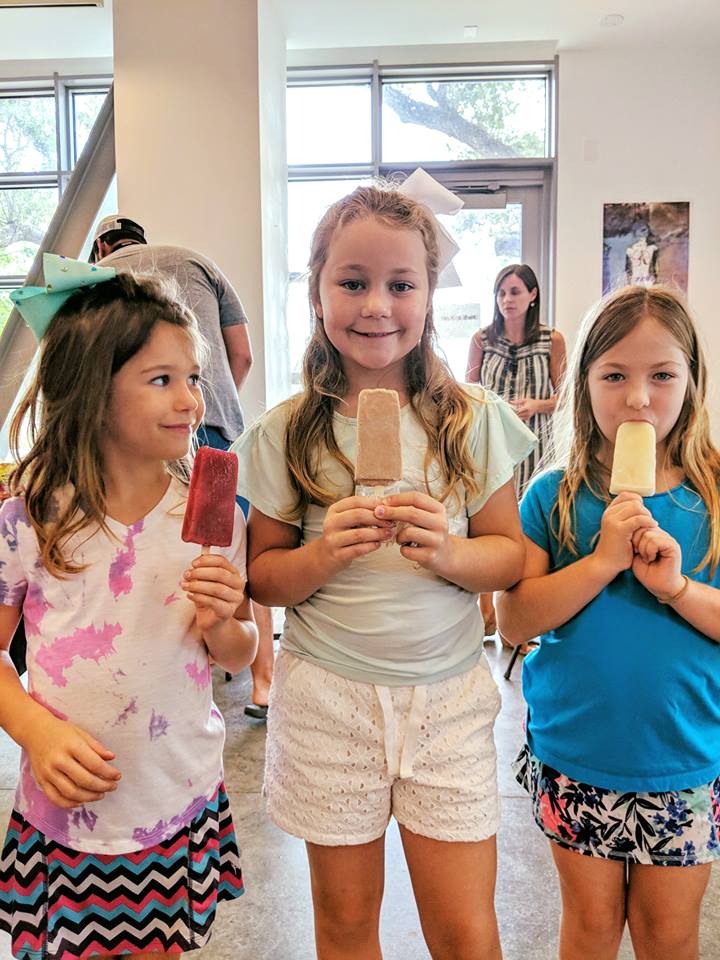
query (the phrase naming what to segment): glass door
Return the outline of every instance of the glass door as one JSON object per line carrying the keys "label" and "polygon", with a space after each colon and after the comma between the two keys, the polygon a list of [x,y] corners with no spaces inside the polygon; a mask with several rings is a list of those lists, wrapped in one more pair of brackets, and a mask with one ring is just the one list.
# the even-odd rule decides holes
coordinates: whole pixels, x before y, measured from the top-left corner
{"label": "glass door", "polygon": [[[455,190],[464,199],[464,207],[454,217],[438,217],[455,238],[461,250],[452,262],[461,285],[439,287],[434,297],[434,315],[439,345],[455,377],[464,381],[470,339],[475,331],[491,323],[494,307],[493,284],[498,271],[510,263],[527,262],[535,271],[543,285],[542,228],[541,204],[542,189],[539,185],[486,190]],[[540,299],[546,316],[545,298]]]}

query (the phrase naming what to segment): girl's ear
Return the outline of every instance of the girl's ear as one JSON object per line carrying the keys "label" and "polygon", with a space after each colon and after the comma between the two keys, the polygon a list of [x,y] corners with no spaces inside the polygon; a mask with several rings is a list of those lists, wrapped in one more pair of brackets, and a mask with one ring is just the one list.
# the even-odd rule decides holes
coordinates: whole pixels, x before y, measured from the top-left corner
{"label": "girl's ear", "polygon": [[319,301],[313,304],[313,308],[318,319],[322,320],[323,316],[322,315],[322,307]]}
{"label": "girl's ear", "polygon": [[536,301],[538,292],[538,288],[536,287],[531,289],[530,292],[531,301],[530,306],[534,305],[535,301]]}

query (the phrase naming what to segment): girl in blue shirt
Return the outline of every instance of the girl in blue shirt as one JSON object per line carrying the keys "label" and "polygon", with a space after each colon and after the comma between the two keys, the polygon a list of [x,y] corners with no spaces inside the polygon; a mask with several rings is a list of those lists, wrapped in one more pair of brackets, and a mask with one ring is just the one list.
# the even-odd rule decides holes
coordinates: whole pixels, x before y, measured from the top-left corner
{"label": "girl in blue shirt", "polygon": [[[550,840],[563,894],[560,960],[616,958],[626,921],[638,960],[697,958],[700,906],[713,862],[720,854],[720,454],[711,442],[706,404],[706,366],[692,321],[676,293],[657,287],[634,286],[615,291],[586,319],[578,338],[562,406],[567,423],[563,468],[541,474],[531,485],[520,509],[528,552],[522,581],[499,598],[500,629],[514,645],[541,634],[541,645],[525,662],[522,681],[528,706],[527,743],[516,763],[517,778],[531,793],[535,820]],[[647,498],[627,492],[610,499],[608,488],[617,428],[624,420],[648,420],[656,430],[656,494]]]}

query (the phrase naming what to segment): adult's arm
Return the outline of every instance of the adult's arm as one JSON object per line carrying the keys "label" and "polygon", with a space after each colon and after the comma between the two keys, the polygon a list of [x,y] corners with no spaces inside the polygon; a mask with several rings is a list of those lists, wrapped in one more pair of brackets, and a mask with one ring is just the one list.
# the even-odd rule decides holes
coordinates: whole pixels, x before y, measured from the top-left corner
{"label": "adult's arm", "polygon": [[476,383],[480,382],[480,370],[482,362],[482,349],[478,330],[471,338],[467,362],[466,374],[465,375],[466,382],[472,383]]}
{"label": "adult's arm", "polygon": [[244,322],[222,327],[222,333],[232,377],[238,392],[247,378],[253,362],[253,356],[248,327],[248,323]]}

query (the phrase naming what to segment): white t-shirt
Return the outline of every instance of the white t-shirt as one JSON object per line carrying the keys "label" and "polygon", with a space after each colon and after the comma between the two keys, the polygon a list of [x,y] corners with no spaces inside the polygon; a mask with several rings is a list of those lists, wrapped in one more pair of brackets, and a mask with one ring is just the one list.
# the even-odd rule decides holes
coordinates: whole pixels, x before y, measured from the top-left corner
{"label": "white t-shirt", "polygon": [[[484,632],[476,595],[404,559],[395,543],[354,561],[302,603],[287,609],[281,647],[349,679],[389,686],[436,682],[471,669],[482,654]],[[468,536],[468,518],[479,511],[493,493],[512,478],[515,465],[527,456],[537,440],[507,405],[495,395],[476,386],[464,386],[472,398],[474,418],[468,444],[475,462],[480,493],[468,501],[463,485],[445,501],[451,535]],[[287,512],[295,502],[284,455],[285,430],[290,407],[287,401],[264,414],[233,446],[240,462],[238,490],[256,509],[273,518],[287,522]],[[409,403],[401,409],[403,482],[424,491],[424,464],[428,437]],[[327,452],[320,460],[321,484],[337,491],[337,500],[353,494],[353,480]],[[356,451],[356,419],[335,414],[334,429],[338,448],[354,463]],[[302,544],[320,538],[327,509],[313,504],[294,525],[300,528]],[[437,466],[431,467],[429,477],[431,494],[439,496],[444,488]]]}
{"label": "white t-shirt", "polygon": [[[61,580],[50,575],[40,560],[38,542],[21,498],[8,499],[0,510],[0,603],[23,607],[28,648],[27,659],[30,695],[57,716],[80,726],[117,755],[112,762],[123,774],[117,789],[99,801],[68,810],[55,806],[38,787],[23,751],[15,807],[30,823],[50,838],[79,851],[114,854],[147,848],[173,836],[202,810],[222,778],[223,718],[213,702],[208,653],[195,620],[195,607],[180,588],[181,577],[201,548],[180,538],[188,489],[173,479],[161,501],[146,517],[129,527],[108,518],[108,525],[117,540],[91,528],[71,538],[63,553],[88,566],[84,571]],[[231,547],[212,550],[225,556],[245,575],[245,525],[238,507]]]}

